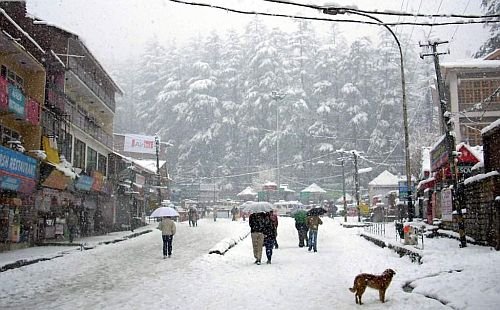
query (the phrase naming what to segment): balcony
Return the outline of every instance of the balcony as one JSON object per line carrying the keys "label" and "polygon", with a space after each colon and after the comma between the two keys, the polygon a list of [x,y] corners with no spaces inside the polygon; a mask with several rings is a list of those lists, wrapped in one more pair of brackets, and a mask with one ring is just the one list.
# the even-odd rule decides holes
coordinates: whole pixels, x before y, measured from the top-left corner
{"label": "balcony", "polygon": [[[103,87],[97,82],[93,76],[89,73],[73,58],[69,58],[68,66],[69,68],[69,73],[66,74],[67,84],[67,89],[70,95],[73,93],[77,94],[80,96],[96,97],[97,100],[101,102],[113,113],[115,112],[115,104],[114,97],[109,96],[105,91]],[[83,83],[85,85],[80,85]],[[92,100],[89,101],[92,103]]]}
{"label": "balcony", "polygon": [[[60,116],[59,120],[63,119],[68,120],[69,115],[69,122],[73,125],[111,149],[113,148],[113,137],[104,131],[102,127],[98,125],[98,120],[91,116],[87,115],[86,111],[77,108],[76,103],[70,98],[57,89],[51,87],[47,87],[47,99],[46,104],[54,114]],[[48,124],[49,128],[45,128],[50,130],[50,124]]]}

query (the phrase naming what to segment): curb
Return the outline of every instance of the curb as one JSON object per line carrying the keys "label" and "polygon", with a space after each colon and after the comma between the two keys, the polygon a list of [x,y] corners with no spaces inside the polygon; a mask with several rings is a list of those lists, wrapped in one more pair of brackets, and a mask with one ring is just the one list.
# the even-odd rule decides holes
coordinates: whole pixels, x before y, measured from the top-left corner
{"label": "curb", "polygon": [[422,254],[411,250],[407,248],[392,244],[373,237],[371,236],[366,235],[362,233],[360,236],[373,243],[382,248],[386,247],[392,250],[397,253],[400,257],[407,256],[410,258],[411,262],[421,264],[423,263],[422,260],[423,257]]}
{"label": "curb", "polygon": [[230,238],[226,238],[219,242],[213,247],[209,250],[208,254],[216,254],[223,255],[230,249],[250,235],[250,231],[248,228],[248,231],[242,232],[236,237]]}
{"label": "curb", "polygon": [[[93,249],[100,245],[105,245],[119,242],[134,238],[144,234],[152,232],[153,231],[150,229],[138,232],[116,239],[108,241],[104,241],[100,242],[93,246],[89,246],[85,243],[44,243],[43,246],[76,246],[80,247],[80,251]],[[70,252],[64,252],[51,256],[43,257],[31,259],[24,259],[18,260],[12,263],[7,264],[3,266],[0,266],[0,273],[9,270],[14,269],[33,264],[43,261],[46,261],[61,257],[67,254],[70,254]]]}

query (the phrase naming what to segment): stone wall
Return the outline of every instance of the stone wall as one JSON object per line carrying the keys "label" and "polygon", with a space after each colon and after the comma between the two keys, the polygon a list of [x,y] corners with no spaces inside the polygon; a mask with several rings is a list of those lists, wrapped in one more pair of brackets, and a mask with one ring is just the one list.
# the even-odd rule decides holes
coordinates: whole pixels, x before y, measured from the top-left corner
{"label": "stone wall", "polygon": [[465,185],[465,207],[467,211],[464,215],[466,235],[471,237],[477,241],[483,244],[499,248],[499,240],[500,238],[498,229],[499,225],[499,214],[498,201],[494,201],[496,197],[500,196],[500,177],[497,175],[474,182],[469,183]]}

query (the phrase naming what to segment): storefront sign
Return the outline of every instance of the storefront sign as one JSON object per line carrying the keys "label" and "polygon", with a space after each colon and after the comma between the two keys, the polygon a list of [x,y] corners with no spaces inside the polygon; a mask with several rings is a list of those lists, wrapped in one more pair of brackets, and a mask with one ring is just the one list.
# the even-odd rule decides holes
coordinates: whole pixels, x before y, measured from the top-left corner
{"label": "storefront sign", "polygon": [[95,191],[102,191],[104,178],[103,179],[103,175],[99,172],[95,171],[91,173],[94,180],[93,184],[91,188]]}
{"label": "storefront sign", "polygon": [[155,141],[155,137],[153,136],[136,135],[132,134],[126,134],[124,140],[124,152],[135,152],[142,153],[155,154],[156,152]]}
{"label": "storefront sign", "polygon": [[452,221],[452,190],[448,189],[444,189],[441,193],[441,206],[442,220],[447,221]]}
{"label": "storefront sign", "polygon": [[440,168],[441,167],[447,162],[448,158],[447,145],[447,141],[446,136],[443,136],[438,144],[432,149],[430,153],[431,157],[431,171],[433,172]]}
{"label": "storefront sign", "polygon": [[27,193],[32,192],[36,184],[37,174],[37,161],[33,158],[7,148],[0,146],[0,188]]}
{"label": "storefront sign", "polygon": [[49,175],[42,183],[42,186],[56,189],[61,190],[65,190],[71,180],[70,177],[65,176],[63,172],[56,170],[54,167],[54,169]]}
{"label": "storefront sign", "polygon": [[92,187],[94,179],[91,177],[83,175],[81,175],[77,180],[77,181],[75,184],[75,188],[79,190],[88,191],[90,191]]}
{"label": "storefront sign", "polygon": [[17,115],[23,119],[24,119],[25,115],[25,97],[21,89],[20,89],[14,85],[9,83],[8,86],[9,109],[9,111],[13,112]]}

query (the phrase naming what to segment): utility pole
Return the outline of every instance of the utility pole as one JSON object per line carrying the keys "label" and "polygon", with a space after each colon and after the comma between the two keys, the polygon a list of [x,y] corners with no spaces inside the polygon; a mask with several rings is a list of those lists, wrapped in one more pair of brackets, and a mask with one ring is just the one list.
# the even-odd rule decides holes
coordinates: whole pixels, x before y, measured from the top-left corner
{"label": "utility pole", "polygon": [[[450,170],[453,196],[452,207],[453,213],[456,217],[460,239],[460,247],[466,247],[465,225],[461,208],[461,205],[457,203],[458,194],[457,196],[457,171],[455,161],[455,138],[452,133],[453,129],[453,125],[451,119],[451,114],[449,111],[449,106],[445,91],[439,64],[439,55],[448,54],[446,53],[441,53],[437,51],[437,45],[448,43],[448,41],[430,41],[426,44],[420,43],[420,46],[430,49],[431,53],[421,53],[420,56],[422,59],[427,56],[433,56],[436,74],[437,86],[440,103],[442,122],[442,131],[444,131],[448,158],[448,162]],[[442,178],[446,178],[445,174]]]}
{"label": "utility pole", "polygon": [[276,132],[277,136],[276,149],[276,154],[277,176],[277,182],[278,202],[280,199],[280,158],[279,154],[280,132],[280,120],[279,115],[280,117],[279,108],[279,101],[285,97],[285,94],[276,91],[272,91],[271,93],[271,97],[276,103]]}
{"label": "utility pole", "polygon": [[344,161],[344,157],[342,153],[341,163],[342,167],[342,185],[343,197],[344,215],[344,222],[347,222],[347,206],[346,197],[345,184],[345,180]]}
{"label": "utility pole", "polygon": [[359,184],[358,164],[358,156],[357,151],[352,151],[352,152],[354,159],[355,176],[354,174],[355,181],[355,189],[356,205],[358,216],[358,222],[362,221],[361,220],[360,217],[360,206],[359,199],[360,201]]}
{"label": "utility pole", "polygon": [[156,156],[157,180],[157,184],[158,190],[157,188],[158,200],[158,207],[162,206],[161,205],[162,198],[161,197],[161,177],[160,173],[159,156],[160,141],[158,135],[155,135],[155,150]]}

